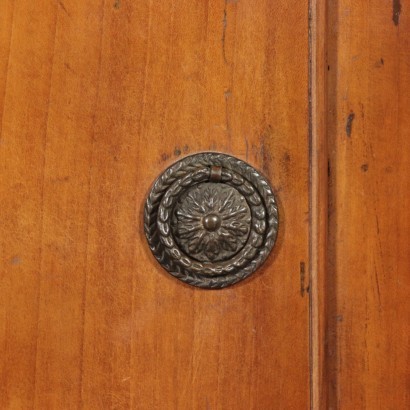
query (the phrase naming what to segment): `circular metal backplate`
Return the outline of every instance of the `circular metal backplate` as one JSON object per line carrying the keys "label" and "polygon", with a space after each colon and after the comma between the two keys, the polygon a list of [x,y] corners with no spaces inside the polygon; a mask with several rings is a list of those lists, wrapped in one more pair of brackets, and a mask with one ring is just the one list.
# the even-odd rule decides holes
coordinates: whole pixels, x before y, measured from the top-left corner
{"label": "circular metal backplate", "polygon": [[152,252],[161,265],[172,275],[188,284],[204,288],[223,288],[244,279],[254,272],[266,259],[273,247],[277,236],[278,224],[278,214],[277,205],[271,187],[265,178],[251,166],[243,161],[225,154],[209,152],[189,156],[177,162],[164,171],[155,182],[146,201],[144,216],[145,233]]}

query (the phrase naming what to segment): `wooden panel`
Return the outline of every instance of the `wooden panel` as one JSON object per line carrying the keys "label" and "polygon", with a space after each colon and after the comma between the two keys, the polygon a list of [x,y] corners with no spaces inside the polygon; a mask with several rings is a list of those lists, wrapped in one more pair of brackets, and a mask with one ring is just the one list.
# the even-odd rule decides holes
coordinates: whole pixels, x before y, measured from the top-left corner
{"label": "wooden panel", "polygon": [[409,337],[410,333],[409,277],[410,267],[409,245],[410,231],[410,39],[410,1],[367,1],[342,0],[336,3],[329,3],[328,84],[330,116],[328,126],[330,154],[330,200],[329,245],[327,354],[329,399],[328,408],[349,409],[408,409],[410,405]]}
{"label": "wooden panel", "polygon": [[[0,280],[0,407],[6,409],[39,408],[232,409],[309,408],[308,268],[309,264],[308,199],[308,1],[139,1],[115,0],[0,1],[0,95],[2,106],[0,150],[1,251]],[[255,277],[224,291],[206,291],[188,287],[163,272],[145,245],[142,221],[143,202],[154,178],[177,158],[202,150],[226,151],[248,161],[266,173],[279,196],[281,230],[273,255]]]}

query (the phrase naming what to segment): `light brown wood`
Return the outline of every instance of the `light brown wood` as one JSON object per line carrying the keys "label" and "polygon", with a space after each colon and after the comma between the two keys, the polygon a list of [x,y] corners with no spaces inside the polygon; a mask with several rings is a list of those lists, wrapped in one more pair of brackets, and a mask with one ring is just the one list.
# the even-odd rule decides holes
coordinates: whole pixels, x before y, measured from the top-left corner
{"label": "light brown wood", "polygon": [[409,285],[410,259],[409,250],[410,228],[410,16],[410,1],[367,1],[342,0],[336,3],[329,1],[328,30],[328,130],[330,159],[329,166],[330,179],[329,244],[327,283],[327,375],[328,401],[322,408],[345,409],[410,409],[410,373],[409,348],[410,322]]}
{"label": "light brown wood", "polygon": [[[0,409],[110,409],[265,409],[278,408],[301,409],[309,407],[309,173],[308,114],[308,1],[140,1],[114,0],[4,1],[0,2],[0,81],[1,123],[0,156],[1,245],[0,286]],[[163,169],[182,156],[203,150],[215,150],[234,154],[262,170],[275,188],[280,204],[280,232],[275,250],[260,272],[246,282],[222,291],[205,291],[189,287],[172,278],[159,267],[146,246],[142,222],[143,202],[153,180]]]}

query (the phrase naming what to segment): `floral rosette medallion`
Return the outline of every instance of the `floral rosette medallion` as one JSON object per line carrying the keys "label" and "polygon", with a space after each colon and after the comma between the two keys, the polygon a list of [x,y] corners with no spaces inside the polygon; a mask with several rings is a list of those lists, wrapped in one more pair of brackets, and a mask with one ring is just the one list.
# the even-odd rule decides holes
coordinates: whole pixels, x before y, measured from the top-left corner
{"label": "floral rosette medallion", "polygon": [[188,284],[204,288],[224,288],[248,277],[266,260],[276,241],[278,226],[278,216],[277,205],[271,187],[265,178],[251,166],[243,161],[228,155],[210,152],[191,155],[175,163],[162,173],[155,182],[147,198],[144,215],[145,232],[151,251],[162,266],[172,275]]}

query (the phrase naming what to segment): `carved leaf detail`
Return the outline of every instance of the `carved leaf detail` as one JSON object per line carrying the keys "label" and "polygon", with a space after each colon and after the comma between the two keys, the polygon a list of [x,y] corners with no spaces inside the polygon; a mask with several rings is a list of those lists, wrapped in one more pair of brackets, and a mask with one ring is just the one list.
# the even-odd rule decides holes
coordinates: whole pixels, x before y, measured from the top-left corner
{"label": "carved leaf detail", "polygon": [[[228,185],[213,183],[203,183],[193,188],[180,198],[174,212],[173,225],[173,230],[177,241],[183,250],[192,257],[201,261],[218,261],[228,259],[243,247],[249,234],[251,218],[250,210],[245,198],[236,190]],[[211,226],[207,225],[207,218],[212,218]]]}

